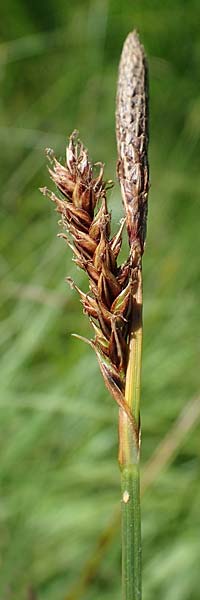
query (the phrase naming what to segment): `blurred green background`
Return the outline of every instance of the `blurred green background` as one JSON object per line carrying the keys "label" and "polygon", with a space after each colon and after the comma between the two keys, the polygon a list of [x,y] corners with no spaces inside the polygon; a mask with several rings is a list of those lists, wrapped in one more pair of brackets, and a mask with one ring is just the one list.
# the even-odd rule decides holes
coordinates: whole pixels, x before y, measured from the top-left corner
{"label": "blurred green background", "polygon": [[[115,179],[116,152],[114,115],[117,68],[123,40],[129,31],[138,28],[149,59],[150,75],[150,149],[151,189],[149,203],[148,238],[144,262],[144,338],[142,404],[142,471],[158,445],[169,431],[172,446],[177,443],[176,456],[169,450],[168,462],[156,477],[150,464],[146,472],[151,481],[143,496],[142,505],[144,600],[199,600],[200,577],[199,564],[200,548],[199,421],[186,435],[181,423],[181,445],[174,424],[184,408],[199,392],[199,298],[199,206],[200,90],[199,86],[200,40],[199,32],[200,8],[199,0],[109,0],[44,1],[6,0],[0,7],[0,67],[1,85],[0,118],[1,156],[1,273],[0,296],[1,314],[0,483],[0,600],[120,600],[120,531],[118,519],[120,488],[117,461],[117,409],[105,390],[92,350],[69,335],[75,331],[87,336],[90,332],[88,323],[82,316],[78,297],[65,284],[65,276],[70,275],[80,284],[85,281],[82,272],[76,270],[63,241],[55,239],[58,228],[53,206],[39,194],[38,187],[49,183],[44,149],[52,146],[59,157],[64,157],[67,137],[76,126],[93,159],[106,161],[106,176]],[[108,199],[116,225],[122,212],[118,183]],[[189,404],[186,428],[194,414],[194,406]]]}

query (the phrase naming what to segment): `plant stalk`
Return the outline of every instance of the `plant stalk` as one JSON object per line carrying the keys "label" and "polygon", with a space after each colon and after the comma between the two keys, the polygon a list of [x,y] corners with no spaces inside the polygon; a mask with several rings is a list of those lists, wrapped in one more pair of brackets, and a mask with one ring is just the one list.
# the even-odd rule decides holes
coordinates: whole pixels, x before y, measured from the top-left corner
{"label": "plant stalk", "polygon": [[133,432],[126,413],[120,410],[119,417],[119,461],[121,472],[121,483],[122,501],[121,506],[122,542],[122,600],[141,600],[142,596],[141,555],[141,525],[140,502],[140,415],[139,417],[140,405],[141,357],[142,347],[142,273],[139,269],[137,299],[136,297],[138,313],[137,324],[134,317],[130,339],[129,353],[129,357],[126,380],[125,398],[133,416],[137,427],[137,436],[133,436]]}

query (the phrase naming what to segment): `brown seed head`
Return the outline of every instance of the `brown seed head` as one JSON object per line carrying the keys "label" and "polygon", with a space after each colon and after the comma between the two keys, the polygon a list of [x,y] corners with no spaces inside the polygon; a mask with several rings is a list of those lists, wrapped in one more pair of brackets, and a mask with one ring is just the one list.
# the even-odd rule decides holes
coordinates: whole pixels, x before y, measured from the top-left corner
{"label": "brown seed head", "polygon": [[132,254],[123,265],[118,265],[117,261],[121,246],[124,221],[120,224],[119,230],[114,236],[110,238],[110,225],[111,217],[108,211],[106,195],[107,185],[103,178],[103,165],[99,162],[98,167],[99,171],[97,175],[94,174],[97,166],[90,163],[86,149],[77,139],[77,134],[73,133],[69,140],[69,144],[66,151],[67,158],[65,165],[61,165],[55,157],[52,151],[47,153],[51,162],[50,175],[60,193],[59,197],[46,188],[41,190],[43,194],[47,196],[55,203],[57,212],[62,216],[61,222],[67,233],[61,234],[74,253],[76,263],[89,275],[89,289],[88,294],[83,293],[71,280],[69,281],[79,293],[84,312],[89,316],[95,335],[92,345],[95,350],[105,382],[118,404],[123,407],[124,398],[125,380],[128,356],[129,332],[129,323],[134,306],[134,297],[137,287],[137,268]]}

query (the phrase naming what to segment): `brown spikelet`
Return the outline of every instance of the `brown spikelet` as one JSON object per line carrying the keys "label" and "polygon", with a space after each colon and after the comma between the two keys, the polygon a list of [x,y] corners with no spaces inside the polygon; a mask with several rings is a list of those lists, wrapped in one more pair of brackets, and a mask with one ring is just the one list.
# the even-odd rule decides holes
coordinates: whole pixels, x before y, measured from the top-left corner
{"label": "brown spikelet", "polygon": [[118,232],[114,237],[110,238],[110,213],[108,212],[106,195],[107,185],[103,178],[103,164],[98,164],[99,174],[94,176],[96,166],[91,164],[86,150],[79,141],[75,131],[70,138],[67,150],[67,158],[65,166],[61,165],[54,156],[52,151],[47,152],[51,162],[50,175],[61,195],[59,197],[46,188],[40,190],[55,203],[57,212],[61,215],[63,227],[68,232],[61,235],[73,250],[76,263],[89,275],[89,292],[85,295],[70,279],[70,282],[79,293],[84,312],[88,315],[92,323],[95,335],[92,345],[95,350],[106,385],[113,395],[119,406],[127,412],[133,426],[133,419],[124,401],[125,380],[128,352],[128,340],[129,334],[128,321],[133,305],[133,294],[136,287],[136,281],[133,256],[124,265],[118,266],[117,259],[121,246],[123,223],[121,224]]}

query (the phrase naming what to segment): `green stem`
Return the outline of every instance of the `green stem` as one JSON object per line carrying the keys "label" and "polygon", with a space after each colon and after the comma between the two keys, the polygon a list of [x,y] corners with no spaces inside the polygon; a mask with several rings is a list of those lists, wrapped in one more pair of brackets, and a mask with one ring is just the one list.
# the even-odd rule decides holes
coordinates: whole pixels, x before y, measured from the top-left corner
{"label": "green stem", "polygon": [[124,468],[123,467],[121,476],[122,494],[122,596],[123,600],[141,600],[141,529],[140,506],[140,492],[139,469],[139,465],[134,467]]}
{"label": "green stem", "polygon": [[137,435],[133,436],[132,428],[127,415],[124,411],[120,410],[119,415],[119,462],[121,470],[122,506],[122,600],[141,600],[142,596],[141,553],[141,526],[140,503],[140,435],[139,431],[140,427],[140,390],[141,368],[142,338],[142,274],[139,270],[139,281],[137,295],[137,319],[133,314],[132,333],[131,331],[129,350],[129,358],[126,378],[125,399],[134,418],[137,429]]}

